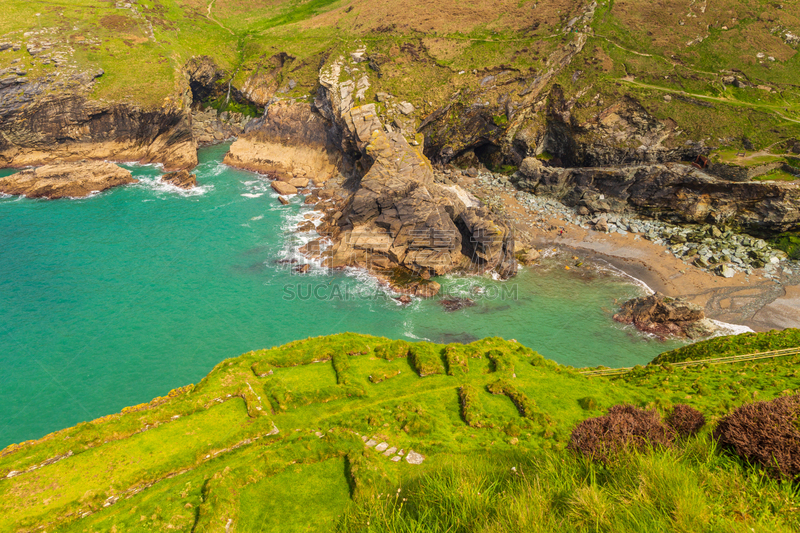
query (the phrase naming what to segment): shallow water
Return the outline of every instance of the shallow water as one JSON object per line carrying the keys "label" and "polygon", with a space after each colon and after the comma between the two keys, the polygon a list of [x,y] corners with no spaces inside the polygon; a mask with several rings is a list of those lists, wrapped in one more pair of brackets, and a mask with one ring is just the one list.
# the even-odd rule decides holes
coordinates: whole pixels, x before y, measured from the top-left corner
{"label": "shallow water", "polygon": [[641,294],[642,289],[613,274],[581,269],[566,271],[559,265],[521,272],[517,278],[503,283],[487,278],[441,278],[445,292],[474,298],[476,306],[447,313],[437,301],[416,301],[408,307],[400,306],[368,277],[357,271],[330,273],[319,268],[304,276],[292,274],[291,266],[275,263],[314,235],[296,235],[290,230],[311,211],[296,197],[290,206],[280,206],[268,183],[251,173],[231,169],[221,164],[227,145],[202,150],[197,175],[201,187],[190,194],[157,182],[158,169],[151,166],[128,166],[141,183],[77,200],[0,199],[0,414],[0,446],[33,438],[140,403],[188,383],[197,383],[218,361],[254,349],[277,345],[299,338],[349,331],[390,337],[464,343],[487,336],[514,338],[562,364],[622,366],[644,363],[676,343],[661,343],[611,321],[615,302]]}

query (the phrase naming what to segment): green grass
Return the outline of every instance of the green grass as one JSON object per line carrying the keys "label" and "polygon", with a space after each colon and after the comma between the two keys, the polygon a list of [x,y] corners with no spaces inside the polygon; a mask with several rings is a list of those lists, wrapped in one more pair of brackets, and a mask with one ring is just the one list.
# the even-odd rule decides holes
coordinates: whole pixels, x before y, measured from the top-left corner
{"label": "green grass", "polygon": [[773,330],[763,333],[746,333],[738,335],[718,337],[692,344],[670,351],[661,354],[654,359],[651,364],[656,365],[667,363],[707,359],[721,357],[800,347],[800,329],[788,328],[784,330]]}
{"label": "green grass", "polygon": [[788,233],[780,234],[773,238],[770,243],[773,247],[780,249],[787,253],[790,258],[794,260],[800,260],[800,232],[790,232]]}
{"label": "green grass", "polygon": [[[574,424],[622,402],[666,411],[678,402],[699,408],[713,424],[721,415],[746,402],[777,397],[796,390],[798,357],[711,367],[674,368],[650,365],[615,379],[588,378],[545,359],[529,348],[499,339],[484,339],[468,345],[412,343],[351,334],[303,340],[224,361],[199,383],[144,405],[0,451],[0,492],[3,510],[0,531],[45,525],[55,531],[149,530],[218,531],[230,524],[238,531],[272,530],[276,519],[284,532],[317,529],[411,531],[424,521],[426,531],[493,531],[526,529],[548,531],[558,528],[616,530],[724,530],[737,520],[757,531],[782,531],[797,525],[797,518],[787,510],[787,489],[716,450],[705,434],[685,448],[625,458],[605,468],[590,466],[564,450]],[[787,344],[763,333],[756,338],[713,339],[713,355],[744,349]],[[363,444],[363,437],[427,457],[421,467],[391,460]],[[70,452],[74,455],[26,472],[33,467]],[[418,368],[437,371],[420,378]],[[6,478],[11,470],[25,473]]]}
{"label": "green grass", "polygon": [[718,454],[707,435],[670,451],[625,455],[607,467],[598,466],[572,455],[545,453],[532,456],[518,453],[457,456],[406,481],[401,491],[365,501],[350,509],[339,530],[397,533],[423,531],[429,532],[462,531],[498,532],[513,531],[541,532],[584,531],[729,531],[790,532],[800,526],[800,516],[797,511],[798,487],[773,480],[758,471],[754,472],[732,458]]}
{"label": "green grass", "polygon": [[349,487],[346,475],[344,458],[336,458],[320,462],[290,465],[282,472],[247,486],[240,494],[237,531],[313,531],[332,530],[338,522],[339,516],[350,500]]}
{"label": "green grass", "polygon": [[754,177],[753,179],[759,181],[793,181],[800,180],[800,177],[796,176],[785,171],[780,169],[774,169],[763,175]]}

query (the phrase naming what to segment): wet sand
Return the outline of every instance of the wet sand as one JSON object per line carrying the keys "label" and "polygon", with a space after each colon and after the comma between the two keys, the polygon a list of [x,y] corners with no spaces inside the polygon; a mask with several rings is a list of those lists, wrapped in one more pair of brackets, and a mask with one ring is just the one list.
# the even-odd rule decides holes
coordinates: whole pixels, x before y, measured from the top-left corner
{"label": "wet sand", "polygon": [[602,233],[555,218],[537,224],[536,218],[510,194],[501,194],[506,212],[516,224],[521,240],[529,242],[539,250],[555,249],[563,251],[565,265],[574,268],[575,260],[606,263],[643,282],[653,290],[672,297],[680,297],[704,307],[709,318],[725,322],[747,326],[757,331],[766,331],[771,329],[800,328],[800,276],[789,277],[784,274],[780,282],[763,277],[761,270],[756,270],[750,275],[738,272],[731,278],[725,278],[686,263],[669,253],[664,246],[657,245],[637,234]]}

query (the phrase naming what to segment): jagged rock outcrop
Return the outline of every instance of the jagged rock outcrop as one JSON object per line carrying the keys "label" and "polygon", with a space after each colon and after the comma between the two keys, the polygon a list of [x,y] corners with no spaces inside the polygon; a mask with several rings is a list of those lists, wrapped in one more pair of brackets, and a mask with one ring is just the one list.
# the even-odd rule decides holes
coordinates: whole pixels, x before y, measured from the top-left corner
{"label": "jagged rock outcrop", "polygon": [[740,225],[751,229],[778,232],[800,229],[800,188],[795,183],[763,182],[733,183],[717,178],[690,166],[679,164],[650,165],[613,168],[561,168],[547,167],[538,162],[526,159],[511,180],[521,190],[557,198],[570,206],[585,207],[591,212],[618,212],[630,208],[649,216],[667,216],[681,222],[694,223],[731,224]]}
{"label": "jagged rock outcrop", "polygon": [[670,119],[662,120],[657,119],[635,99],[626,96],[604,103],[600,97],[586,109],[580,109],[580,119],[576,103],[581,94],[567,100],[561,87],[555,84],[550,93],[548,106],[543,111],[545,122],[540,141],[537,145],[538,152],[545,151],[555,155],[567,166],[602,166],[661,163],[671,161],[694,160],[698,155],[709,151],[703,144],[688,142],[680,134],[677,124]]}
{"label": "jagged rock outcrop", "polygon": [[101,71],[95,73],[81,73],[72,75],[67,79],[58,79],[53,76],[29,81],[25,78],[18,78],[10,85],[0,85],[0,123],[2,130],[0,137],[0,167],[21,167],[87,159],[138,161],[144,163],[163,163],[168,170],[194,167],[197,162],[196,150],[191,131],[191,121],[187,103],[181,98],[170,99],[160,108],[148,109],[130,104],[101,102],[89,99],[96,78],[103,75]]}
{"label": "jagged rock outcrop", "polygon": [[[351,178],[343,184],[345,199],[328,208],[325,222],[319,229],[333,238],[334,244],[324,255],[326,264],[332,267],[361,266],[380,274],[397,288],[415,294],[429,296],[438,291],[438,284],[428,281],[430,277],[454,271],[482,271],[495,270],[506,278],[516,271],[513,234],[505,224],[457,185],[445,186],[434,182],[433,168],[420,149],[409,142],[400,130],[384,126],[377,114],[375,104],[358,105],[370,84],[368,76],[357,69],[349,67],[345,58],[341,57],[321,70],[320,81],[322,87],[314,105],[331,126],[328,132],[342,154],[342,169]],[[351,56],[354,67],[366,49],[361,49]]]}
{"label": "jagged rock outcrop", "polygon": [[409,144],[399,132],[386,132],[376,114],[374,104],[351,109],[349,116],[354,128],[355,143],[363,150],[364,159],[372,163],[345,204],[330,231],[336,243],[329,252],[328,264],[333,267],[360,265],[379,271],[400,267],[424,279],[454,271],[480,271],[495,270],[506,278],[516,272],[516,261],[513,255],[514,237],[509,228],[488,210],[480,207],[458,186],[445,187],[434,183],[432,167],[419,150]]}
{"label": "jagged rock outcrop", "polygon": [[25,170],[4,178],[0,178],[0,193],[12,195],[23,195],[30,198],[61,198],[68,197],[77,198],[87,196],[94,192],[102,191],[112,187],[139,182],[132,177],[130,172],[116,165],[106,162],[89,162],[85,163],[67,163],[55,165],[48,165],[33,169]]}
{"label": "jagged rock outcrop", "polygon": [[183,189],[190,189],[197,186],[196,174],[191,174],[186,170],[184,169],[179,171],[167,174],[161,177],[161,181],[168,183]]}
{"label": "jagged rock outcrop", "polygon": [[624,303],[619,313],[615,314],[613,319],[621,323],[632,324],[641,331],[653,334],[662,338],[673,337],[697,339],[710,336],[719,328],[707,319],[701,306],[680,300],[667,297],[658,292],[652,295],[633,299]]}
{"label": "jagged rock outcrop", "polygon": [[248,122],[245,133],[232,144],[224,162],[235,167],[266,174],[287,181],[295,177],[304,177],[312,179],[319,185],[338,174],[342,158],[331,130],[331,124],[308,104],[285,102],[278,102],[269,106],[264,117]]}

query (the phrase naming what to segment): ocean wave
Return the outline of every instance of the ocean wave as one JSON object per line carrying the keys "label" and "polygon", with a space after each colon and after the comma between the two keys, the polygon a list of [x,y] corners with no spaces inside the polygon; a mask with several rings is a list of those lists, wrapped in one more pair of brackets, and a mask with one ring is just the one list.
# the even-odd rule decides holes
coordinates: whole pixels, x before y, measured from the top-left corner
{"label": "ocean wave", "polygon": [[754,330],[747,326],[736,324],[728,323],[711,319],[709,320],[721,329],[714,337],[728,335],[736,335],[744,333],[754,332]]}
{"label": "ocean wave", "polygon": [[651,295],[656,292],[643,281],[629,274],[623,270],[601,259],[594,260],[602,263],[600,270],[601,272],[605,271],[627,280],[632,284],[638,287],[644,291],[646,295]]}
{"label": "ocean wave", "polygon": [[214,189],[214,184],[209,184],[199,185],[186,190],[169,183],[164,182],[158,177],[152,177],[138,176],[139,182],[136,186],[151,190],[158,193],[164,193],[186,197],[191,197],[204,195]]}
{"label": "ocean wave", "polygon": [[433,342],[432,340],[427,338],[418,336],[413,333],[413,325],[410,324],[410,321],[407,320],[403,322],[403,335],[411,339],[425,341],[429,342]]}

